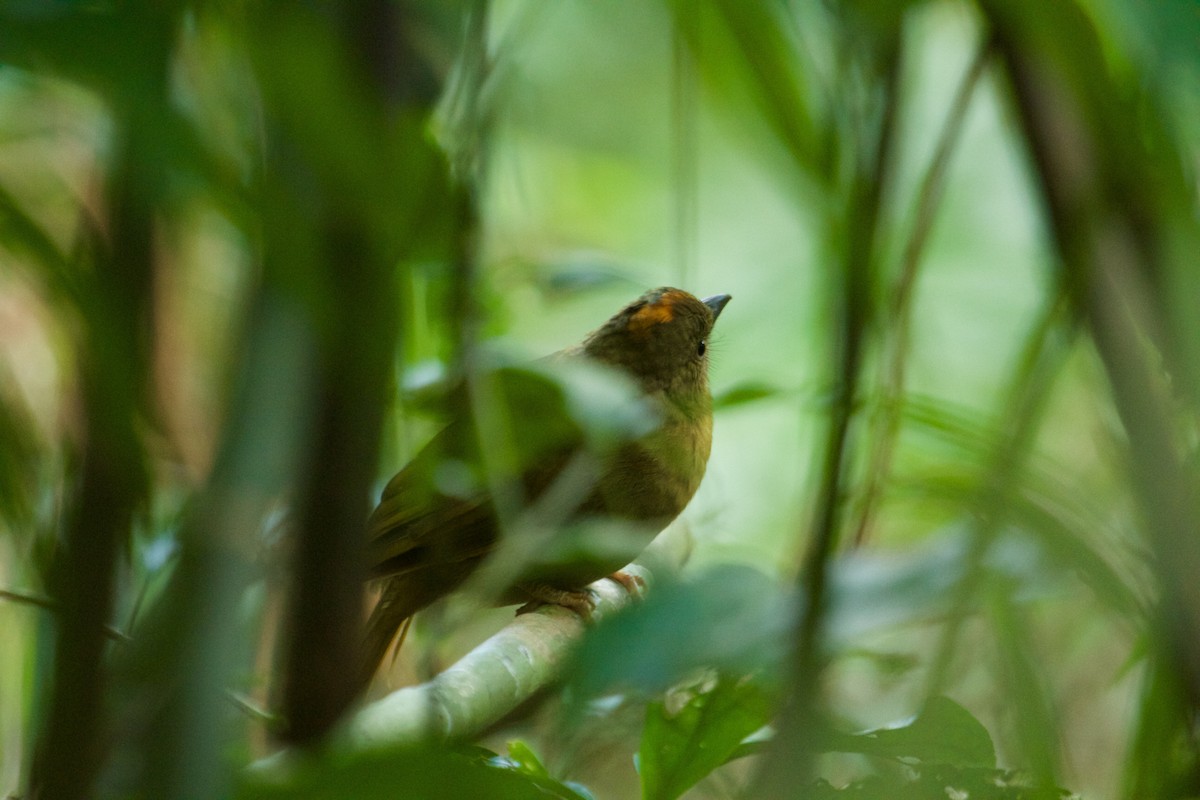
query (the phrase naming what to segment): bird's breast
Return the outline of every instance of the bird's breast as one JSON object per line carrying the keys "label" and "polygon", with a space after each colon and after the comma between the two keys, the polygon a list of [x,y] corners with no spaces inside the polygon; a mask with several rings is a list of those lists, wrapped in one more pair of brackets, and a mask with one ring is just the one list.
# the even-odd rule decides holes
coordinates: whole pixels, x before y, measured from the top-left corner
{"label": "bird's breast", "polygon": [[636,520],[657,521],[663,527],[676,517],[690,501],[703,479],[711,447],[711,416],[705,415],[695,420],[680,416],[670,418],[658,429],[642,439],[625,445],[618,453],[602,482],[601,490],[607,512],[613,516]]}

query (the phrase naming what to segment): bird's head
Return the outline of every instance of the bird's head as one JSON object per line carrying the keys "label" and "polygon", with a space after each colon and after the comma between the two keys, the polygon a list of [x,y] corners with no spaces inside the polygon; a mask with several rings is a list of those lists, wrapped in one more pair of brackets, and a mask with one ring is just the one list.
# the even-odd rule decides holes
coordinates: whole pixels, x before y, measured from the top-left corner
{"label": "bird's head", "polygon": [[708,340],[714,323],[731,296],[717,295],[701,300],[685,291],[663,286],[648,292],[622,309],[582,343],[582,351],[588,357],[623,370],[632,376],[647,394],[662,391],[673,400],[682,403],[700,397],[708,398]]}

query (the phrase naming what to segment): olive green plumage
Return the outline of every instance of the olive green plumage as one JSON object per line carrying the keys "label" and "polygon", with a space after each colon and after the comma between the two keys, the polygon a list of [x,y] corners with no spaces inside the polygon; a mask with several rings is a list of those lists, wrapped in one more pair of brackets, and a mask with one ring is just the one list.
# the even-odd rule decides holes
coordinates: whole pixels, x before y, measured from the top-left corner
{"label": "olive green plumage", "polygon": [[[600,456],[593,476],[595,486],[574,512],[571,519],[601,516],[620,521],[635,534],[619,539],[602,553],[549,555],[530,564],[505,598],[510,600],[549,599],[562,592],[573,593],[624,566],[686,507],[702,480],[711,447],[712,411],[708,380],[707,337],[728,298],[727,294],[700,300],[681,290],[665,287],[648,292],[619,312],[577,346],[556,354],[552,359],[588,359],[627,373],[660,414],[661,423],[649,433]],[[403,621],[460,586],[498,544],[498,525],[490,499],[483,491],[467,497],[452,497],[431,487],[432,464],[444,457],[461,423],[452,423],[389,482],[368,522],[372,577],[384,580],[381,596],[368,621],[364,658],[364,677],[370,679]],[[570,440],[541,455],[520,477],[527,499],[534,502],[552,482],[582,443]]]}

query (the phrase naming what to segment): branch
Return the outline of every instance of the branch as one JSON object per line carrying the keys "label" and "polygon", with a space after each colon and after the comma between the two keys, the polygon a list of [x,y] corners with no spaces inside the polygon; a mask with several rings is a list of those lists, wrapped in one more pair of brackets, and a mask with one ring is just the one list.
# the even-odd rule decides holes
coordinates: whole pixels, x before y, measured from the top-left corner
{"label": "branch", "polygon": [[[557,679],[565,661],[586,630],[586,624],[577,614],[559,606],[544,606],[519,617],[432,680],[416,686],[402,688],[360,709],[327,739],[325,752],[332,755],[351,755],[401,748],[431,741],[470,740]],[[287,749],[256,762],[249,769],[251,779],[285,783],[304,760],[303,751]],[[630,605],[636,599],[615,581],[605,578],[588,586],[595,601],[594,622],[609,616]],[[651,583],[650,571],[635,563],[623,571]]]}
{"label": "branch", "polygon": [[[558,606],[544,606],[515,618],[510,624],[433,679],[417,686],[402,688],[360,710],[335,737],[335,744],[349,745],[353,750],[387,748],[431,740],[465,740],[483,731],[556,679],[564,662],[585,631],[587,625],[576,613]],[[633,596],[613,580],[601,579],[588,588],[596,599],[594,622],[611,615],[632,603]],[[626,569],[648,580],[649,572],[635,566]]]}

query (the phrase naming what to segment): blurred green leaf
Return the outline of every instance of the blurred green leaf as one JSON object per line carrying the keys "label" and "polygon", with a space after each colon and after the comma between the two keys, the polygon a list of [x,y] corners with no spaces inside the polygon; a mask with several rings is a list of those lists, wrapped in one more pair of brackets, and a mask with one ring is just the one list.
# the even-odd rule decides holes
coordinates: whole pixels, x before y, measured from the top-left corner
{"label": "blurred green leaf", "polygon": [[1016,734],[1010,746],[1022,754],[1021,763],[1027,767],[1039,783],[1053,785],[1058,779],[1058,766],[1061,761],[1058,718],[1042,666],[1044,662],[1043,653],[1034,641],[1030,617],[1015,603],[1012,588],[1001,581],[991,596],[991,608],[996,638],[996,647],[1002,684],[1006,690],[1008,716]]}
{"label": "blurred green leaf", "polygon": [[[528,368],[531,374],[540,374],[559,383],[570,415],[582,426],[590,441],[597,445],[610,445],[644,435],[655,429],[661,420],[659,413],[651,401],[643,397],[636,384],[624,374],[605,366],[580,360],[562,360],[552,364],[537,364]],[[516,397],[509,404],[516,414],[524,415],[526,410]]]}
{"label": "blurred green leaf", "polygon": [[570,673],[570,685],[575,699],[586,700],[616,688],[651,693],[664,690],[698,668],[713,667],[738,674],[780,663],[794,614],[789,598],[771,578],[758,570],[741,564],[715,566],[696,578],[682,583],[658,583],[644,601],[591,629],[579,649]]}
{"label": "blurred green leaf", "polygon": [[508,757],[520,770],[534,777],[549,778],[549,773],[529,744],[521,740],[512,740],[507,743]]}
{"label": "blurred green leaf", "polygon": [[[1135,711],[1134,729],[1122,794],[1127,797],[1164,797],[1182,794],[1180,788],[1191,783],[1195,765],[1193,752],[1190,744],[1194,731],[1185,697],[1184,678],[1161,652],[1142,653],[1138,654],[1138,664],[1145,664],[1138,692],[1138,704]],[[1138,649],[1144,651],[1155,645],[1147,639]]]}
{"label": "blurred green leaf", "polygon": [[897,759],[914,759],[928,763],[942,763],[959,767],[981,767],[994,768],[996,764],[995,749],[988,731],[969,711],[947,697],[938,696],[931,699],[917,717],[902,725],[883,728],[860,734],[834,736],[829,743],[828,750]]}
{"label": "blurred green leaf", "polygon": [[968,798],[972,800],[1061,800],[1072,795],[1064,789],[1032,785],[1017,773],[996,769],[938,764],[905,774],[875,775],[837,788],[823,779],[808,789],[805,796],[814,800],[944,800],[951,798]]}
{"label": "blurred green leaf", "polygon": [[412,491],[434,492],[456,497],[468,497],[484,490],[486,477],[507,482],[520,476],[527,490],[542,491],[545,482],[578,451],[601,457],[620,444],[652,431],[659,424],[659,412],[626,376],[607,367],[580,360],[560,360],[513,365],[509,359],[494,354],[488,357],[494,361],[474,379],[470,398],[463,382],[447,382],[436,367],[427,370],[427,385],[414,389],[413,397],[425,410],[473,408],[469,423],[456,418],[405,469],[420,480],[408,483]]}
{"label": "blurred green leaf", "polygon": [[23,3],[10,1],[0,5],[0,24],[6,35],[0,39],[0,63],[12,64],[36,72],[46,72],[65,77],[114,97],[135,98],[157,79],[153,72],[173,41],[171,27],[179,10],[179,4],[174,2],[152,3]]}
{"label": "blurred green leaf", "polygon": [[34,273],[40,286],[58,301],[72,302],[78,299],[79,281],[72,265],[39,224],[29,216],[4,186],[0,183],[0,243],[14,253],[36,262],[38,268]]}
{"label": "blurred green leaf", "polygon": [[[33,433],[35,426],[24,405],[6,391],[4,387],[0,387],[0,517],[18,537],[18,541],[27,540],[31,521],[40,455],[39,445]],[[0,362],[0,378],[7,378],[5,365]]]}
{"label": "blurred green leaf", "polygon": [[[1038,551],[1036,567],[1049,577],[1075,576],[1090,588],[1106,609],[1128,620],[1138,620],[1145,612],[1145,602],[1138,595],[1135,585],[1110,560],[1130,559],[1133,555],[1114,532],[1104,530],[1112,520],[1096,519],[1091,510],[1075,508],[1083,488],[1060,486],[1062,482],[1027,470],[1020,478],[1020,482],[1006,509],[1012,525],[1029,536]],[[905,479],[899,489],[927,502],[931,500],[949,503],[960,508],[968,506],[978,494],[978,481],[961,473],[947,474],[927,473],[918,478]]]}
{"label": "blurred green leaf", "polygon": [[[480,432],[513,448],[517,465],[531,464],[548,451],[582,442],[599,451],[606,451],[616,444],[650,433],[660,422],[660,414],[626,375],[606,366],[577,359],[552,358],[534,362],[517,361],[499,353],[486,353],[483,359],[487,362],[473,382],[484,410],[479,421]],[[468,403],[463,382],[449,377],[442,362],[424,362],[411,368],[402,380],[409,404],[425,412],[444,412]]]}
{"label": "blurred green leaf", "polygon": [[699,9],[692,3],[671,0],[668,5],[674,15],[675,23],[691,48],[701,78],[709,89],[710,98],[726,110],[731,119],[752,129],[755,122],[765,123],[775,141],[789,155],[790,165],[817,175],[823,175],[827,165],[820,147],[810,92],[811,73],[803,69],[797,61],[807,52],[797,40],[799,31],[787,4],[779,2],[742,2],[738,0],[718,0]]}
{"label": "blurred green leaf", "polygon": [[757,401],[779,397],[785,392],[776,386],[756,381],[749,381],[738,384],[715,396],[713,400],[714,410],[722,410],[752,403]]}
{"label": "blurred green leaf", "polygon": [[511,765],[513,769],[525,774],[540,782],[548,782],[569,797],[579,798],[579,800],[593,800],[592,795],[585,788],[573,783],[560,783],[554,779],[533,750],[527,743],[521,740],[512,740],[507,743],[508,758],[495,757],[491,762],[498,765]]}
{"label": "blurred green leaf", "polygon": [[840,558],[832,567],[827,635],[835,649],[850,646],[864,634],[884,628],[893,628],[938,618],[946,612],[951,588],[960,580],[966,566],[967,542],[962,535],[946,535],[935,538],[915,552],[882,556],[868,552],[856,552]]}
{"label": "blurred green leaf", "polygon": [[620,262],[601,253],[586,251],[577,251],[559,256],[551,263],[543,265],[530,265],[533,270],[532,279],[545,294],[554,299],[564,299],[584,292],[625,287],[635,292],[638,282]]}
{"label": "blurred green leaf", "polygon": [[665,701],[652,703],[647,707],[645,726],[638,754],[638,764],[645,800],[671,800],[678,797],[727,760],[744,738],[763,726],[771,717],[774,705],[767,693],[751,679],[721,675],[672,691]]}
{"label": "blurred green leaf", "polygon": [[344,760],[326,759],[298,764],[286,780],[266,781],[252,777],[244,779],[234,796],[240,800],[336,800],[344,798],[359,800],[393,800],[398,797],[426,800],[457,800],[461,798],[486,798],[497,800],[527,800],[532,797],[562,800],[591,800],[584,795],[550,778],[531,774],[523,766],[480,747],[443,748],[430,747],[425,749],[378,753]]}

